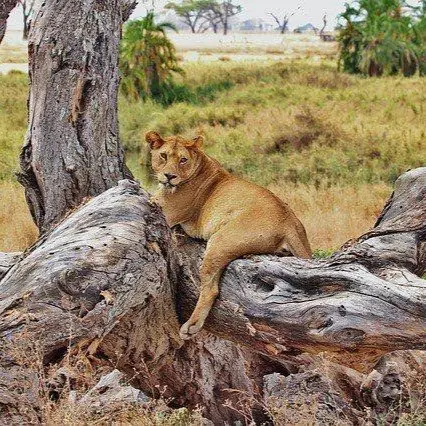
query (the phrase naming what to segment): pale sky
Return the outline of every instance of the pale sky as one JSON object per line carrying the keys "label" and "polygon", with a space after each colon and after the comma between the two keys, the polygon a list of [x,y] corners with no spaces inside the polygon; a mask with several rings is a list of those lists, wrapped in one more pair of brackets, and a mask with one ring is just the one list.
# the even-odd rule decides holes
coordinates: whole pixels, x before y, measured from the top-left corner
{"label": "pale sky", "polygon": [[[351,0],[235,0],[234,3],[243,5],[243,12],[239,15],[239,19],[260,18],[264,19],[273,23],[268,13],[271,12],[281,15],[286,12],[291,12],[296,11],[294,16],[290,19],[289,25],[291,29],[309,22],[318,27],[322,27],[322,18],[325,12],[328,17],[328,29],[330,30],[336,25],[336,16],[344,10],[344,3]],[[18,6],[12,13],[8,22],[9,29],[21,29],[22,23],[21,11]],[[144,15],[147,7],[150,7],[153,0],[140,0],[138,5],[132,16],[134,18]],[[154,0],[158,12],[169,0]],[[301,10],[295,11],[300,4]],[[418,0],[413,0],[413,3],[418,3]]]}

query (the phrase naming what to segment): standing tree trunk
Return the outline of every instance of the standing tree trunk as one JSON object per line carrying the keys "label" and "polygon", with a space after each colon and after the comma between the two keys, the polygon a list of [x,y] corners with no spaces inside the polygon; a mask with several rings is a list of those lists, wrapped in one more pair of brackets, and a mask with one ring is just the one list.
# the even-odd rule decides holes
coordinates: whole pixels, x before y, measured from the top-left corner
{"label": "standing tree trunk", "polygon": [[6,31],[7,24],[7,20],[11,11],[16,5],[18,1],[19,0],[2,0],[0,3],[0,43],[1,43],[4,37],[4,35]]}
{"label": "standing tree trunk", "polygon": [[35,3],[36,0],[20,0],[20,3],[22,7],[23,23],[23,40],[27,40],[28,38],[30,24],[29,21],[34,9]]}
{"label": "standing tree trunk", "polygon": [[281,34],[285,34],[287,30],[288,26],[289,19],[285,17],[283,21],[283,23],[281,27]]}
{"label": "standing tree trunk", "polygon": [[119,81],[118,61],[121,27],[135,4],[133,0],[106,0],[101,2],[94,0],[46,0],[42,5],[34,19],[29,38],[29,74],[30,78],[29,125],[25,144],[21,154],[21,172],[18,179],[24,187],[28,204],[34,220],[42,233],[47,231],[69,211],[77,206],[87,197],[93,197],[116,185],[119,180],[131,176],[125,167],[123,150],[119,142],[117,114],[117,92]]}

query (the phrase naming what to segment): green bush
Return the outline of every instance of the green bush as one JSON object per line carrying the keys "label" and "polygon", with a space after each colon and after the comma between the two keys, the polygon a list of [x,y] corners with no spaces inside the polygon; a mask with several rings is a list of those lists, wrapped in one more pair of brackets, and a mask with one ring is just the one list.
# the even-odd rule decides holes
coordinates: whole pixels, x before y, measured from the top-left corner
{"label": "green bush", "polygon": [[148,12],[144,18],[131,21],[125,25],[121,46],[120,57],[120,69],[122,74],[121,89],[124,94],[130,98],[136,99],[140,98],[144,99],[151,98],[161,100],[165,98],[173,86],[172,78],[174,73],[182,74],[183,70],[179,65],[175,47],[166,34],[166,29],[177,30],[173,24],[165,22],[156,24],[154,12]]}
{"label": "green bush", "polygon": [[413,75],[418,71],[422,72],[424,65],[425,20],[424,7],[411,9],[411,13],[403,13],[407,3],[402,0],[358,0],[351,3],[346,3],[345,10],[341,15],[342,22],[338,39],[340,44],[340,56],[339,63],[345,72],[360,73],[370,76],[390,75],[400,73],[407,77]]}

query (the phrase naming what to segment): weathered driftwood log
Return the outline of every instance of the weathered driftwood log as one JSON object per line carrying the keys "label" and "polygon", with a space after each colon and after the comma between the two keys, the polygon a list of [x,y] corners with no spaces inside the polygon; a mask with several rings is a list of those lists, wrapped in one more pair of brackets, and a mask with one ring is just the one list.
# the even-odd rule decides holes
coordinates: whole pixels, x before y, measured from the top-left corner
{"label": "weathered driftwood log", "polygon": [[6,30],[7,24],[7,20],[11,11],[15,7],[18,2],[18,0],[3,0],[0,4],[0,45],[2,41]]}
{"label": "weathered driftwood log", "polygon": [[124,163],[124,153],[119,141],[117,115],[117,98],[119,79],[118,63],[121,26],[128,17],[136,2],[132,0],[83,1],[79,0],[47,0],[42,3],[31,25],[29,40],[29,74],[30,78],[29,125],[25,144],[21,154],[21,171],[19,178],[25,189],[28,204],[36,224],[43,233],[63,217],[67,211],[76,207],[87,197],[95,196],[116,185],[119,180],[131,176]]}
{"label": "weathered driftwood log", "polygon": [[[232,413],[221,405],[230,395],[225,389],[237,389],[252,394],[264,374],[276,371],[286,374],[298,363],[310,363],[309,357],[293,357],[304,352],[315,354],[327,351],[332,360],[367,371],[382,354],[398,349],[426,349],[426,285],[418,276],[425,268],[425,214],[426,168],[405,173],[398,181],[393,195],[374,229],[356,242],[327,260],[313,261],[267,256],[237,260],[229,266],[222,280],[220,297],[205,328],[211,333],[246,347],[245,354],[233,343],[202,333],[198,339],[184,344],[179,340],[175,298],[179,301],[179,311],[183,319],[190,313],[197,298],[198,265],[203,244],[187,240],[178,244],[173,238],[158,208],[149,203],[148,195],[134,183],[125,181],[90,201],[41,238],[7,273],[0,282],[0,331],[4,344],[10,341],[31,345],[37,342],[44,364],[60,362],[69,348],[84,347],[90,353],[112,360],[117,367],[133,378],[133,384],[145,391],[156,393],[153,384],[167,385],[167,396],[174,396],[176,405],[206,406],[206,416],[218,422],[233,419]],[[0,405],[13,400],[15,392],[7,386],[11,379],[26,372],[6,346],[1,352],[0,366],[8,380],[0,386]],[[27,379],[28,389],[33,389],[33,380]]]}
{"label": "weathered driftwood log", "polygon": [[[398,349],[426,349],[426,282],[418,276],[424,272],[426,265],[426,167],[406,172],[397,180],[395,190],[374,228],[328,260],[314,261],[266,256],[234,261],[222,277],[220,297],[206,324],[206,330],[239,343],[278,360],[305,352],[317,354],[326,351],[336,362],[353,367],[361,371],[368,371],[383,354]],[[196,301],[197,293],[196,285],[184,285],[178,293],[183,319],[187,318]],[[184,239],[180,248],[186,256],[185,262],[191,264],[191,275],[197,276],[198,261],[193,261],[202,254],[199,244]]]}
{"label": "weathered driftwood log", "polygon": [[8,271],[19,259],[21,255],[21,253],[0,253],[0,281]]}
{"label": "weathered driftwood log", "polygon": [[[157,391],[155,385],[167,386],[166,397],[173,397],[175,405],[195,408],[197,404],[206,407],[206,416],[218,422],[239,417],[222,405],[229,396],[225,389],[238,388],[250,393],[252,384],[246,373],[244,359],[236,346],[211,336],[183,345],[179,338],[174,296],[179,268],[172,236],[159,209],[149,204],[148,195],[134,183],[123,181],[120,185],[95,198],[68,217],[52,231],[44,235],[6,275],[0,283],[0,378],[8,378],[0,382],[0,407],[5,406],[10,419],[28,414],[25,421],[32,421],[37,412],[37,397],[24,399],[22,389],[33,395],[35,374],[24,381],[20,378],[27,373],[28,365],[21,365],[16,347],[25,353],[39,351],[43,364],[60,363],[69,348],[78,347],[87,348],[88,353],[96,353],[113,361],[116,366],[127,373],[138,387],[150,393]],[[34,402],[29,409],[23,410],[26,400]],[[11,384],[17,380],[22,382],[17,391]]]}

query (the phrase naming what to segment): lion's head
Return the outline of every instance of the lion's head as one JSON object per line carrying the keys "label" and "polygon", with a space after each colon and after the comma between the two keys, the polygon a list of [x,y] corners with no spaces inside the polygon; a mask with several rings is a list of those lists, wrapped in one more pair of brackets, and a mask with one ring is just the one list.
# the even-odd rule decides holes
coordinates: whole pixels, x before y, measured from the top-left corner
{"label": "lion's head", "polygon": [[191,178],[196,171],[200,163],[200,148],[204,139],[200,136],[193,139],[185,139],[179,136],[172,136],[163,139],[157,132],[152,131],[147,133],[145,138],[151,149],[152,167],[160,184],[169,189],[175,188],[179,185],[191,179]]}

